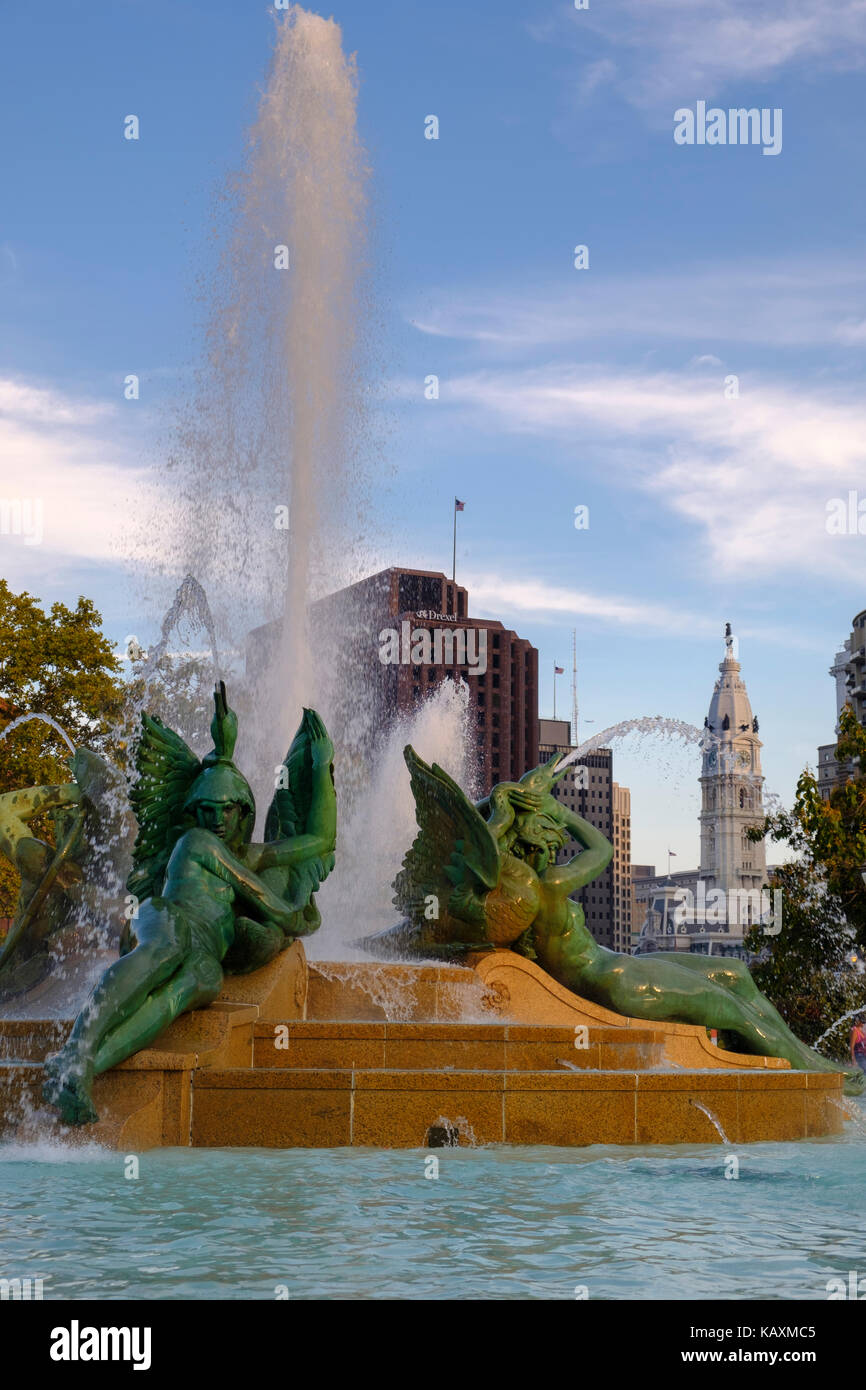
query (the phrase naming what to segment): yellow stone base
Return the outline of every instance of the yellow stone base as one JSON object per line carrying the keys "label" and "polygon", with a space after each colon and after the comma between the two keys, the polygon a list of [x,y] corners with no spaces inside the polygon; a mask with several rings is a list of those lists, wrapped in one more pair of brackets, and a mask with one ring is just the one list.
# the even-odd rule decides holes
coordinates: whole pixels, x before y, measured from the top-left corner
{"label": "yellow stone base", "polygon": [[217,1003],[177,1019],[153,1045],[98,1079],[93,1093],[100,1123],[74,1130],[64,1128],[41,1104],[42,1060],[62,1043],[70,1024],[41,1020],[0,1021],[0,1116],[6,1114],[5,1137],[54,1131],[70,1142],[98,1142],[126,1152],[165,1146],[426,1147],[445,1128],[463,1142],[555,1145],[729,1143],[809,1138],[842,1132],[845,1116],[841,1073],[791,1071],[786,1061],[725,1052],[712,1044],[703,1029],[681,1024],[652,1024],[616,1015],[565,990],[534,964],[505,950],[478,955],[466,967],[335,962],[308,964],[299,942],[276,961],[250,976],[229,978]]}

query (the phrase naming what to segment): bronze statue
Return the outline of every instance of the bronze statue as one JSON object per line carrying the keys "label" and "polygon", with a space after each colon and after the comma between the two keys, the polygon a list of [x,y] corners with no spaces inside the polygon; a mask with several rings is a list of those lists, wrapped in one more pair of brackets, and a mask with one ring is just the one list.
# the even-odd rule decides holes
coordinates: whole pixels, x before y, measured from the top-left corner
{"label": "bronze statue", "polygon": [[251,842],[256,811],[250,786],[232,761],[238,718],[227,706],[224,684],[216,688],[212,751],[200,762],[179,735],[145,713],[135,760],[139,776],[130,796],[140,827],[127,886],[141,903],[121,946],[122,957],[108,968],[78,1016],[65,1046],[47,1062],[43,1094],[70,1124],[96,1120],[91,1095],[93,1078],[149,1044],[182,1012],[212,1003],[222,988],[224,970],[239,974],[268,962],[296,938],[315,930],[320,921],[312,895],[334,866],[336,828],[333,747],[319,715],[307,709],[287,756],[267,818],[265,842]]}
{"label": "bronze statue", "polygon": [[[122,881],[124,852],[131,833],[124,780],[120,772],[94,751],[80,747],[69,760],[74,781],[57,785],[34,787],[0,795],[0,851],[17,867],[21,883],[15,914],[0,953],[0,1000],[23,993],[38,984],[51,969],[52,956],[77,929],[85,929],[91,936],[111,932],[110,923],[116,919],[116,892]],[[47,816],[51,820],[54,843],[32,834],[31,822]]]}
{"label": "bronze statue", "polygon": [[[655,1022],[682,1022],[722,1030],[735,1038],[741,1051],[787,1059],[793,1068],[814,1071],[842,1070],[799,1041],[767,999],[758,990],[743,960],[663,951],[644,957],[620,954],[600,946],[587,929],[582,908],[570,896],[605,870],[613,849],[604,835],[553,797],[559,754],[513,783],[498,783],[487,797],[474,805],[440,766],[428,766],[408,745],[404,755],[409,768],[419,830],[394,884],[394,903],[406,916],[399,925],[362,942],[372,954],[457,958],[466,953],[508,947],[534,960],[564,987],[616,1013]],[[557,853],[571,837],[583,848],[569,862],[557,864]],[[848,1090],[862,1090],[863,1076],[857,1072],[846,1072]]]}

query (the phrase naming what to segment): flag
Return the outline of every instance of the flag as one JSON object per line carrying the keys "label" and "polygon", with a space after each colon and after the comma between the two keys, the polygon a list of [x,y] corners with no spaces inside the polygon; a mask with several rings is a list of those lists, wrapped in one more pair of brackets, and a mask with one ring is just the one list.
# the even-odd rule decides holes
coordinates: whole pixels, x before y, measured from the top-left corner
{"label": "flag", "polygon": [[554,674],[559,675],[564,674],[564,669],[558,666],[554,666]]}
{"label": "flag", "polygon": [[455,511],[463,511],[465,506],[464,502],[459,500],[455,498]]}
{"label": "flag", "polygon": [[668,850],[668,854],[673,857],[677,857],[677,856],[676,852]]}

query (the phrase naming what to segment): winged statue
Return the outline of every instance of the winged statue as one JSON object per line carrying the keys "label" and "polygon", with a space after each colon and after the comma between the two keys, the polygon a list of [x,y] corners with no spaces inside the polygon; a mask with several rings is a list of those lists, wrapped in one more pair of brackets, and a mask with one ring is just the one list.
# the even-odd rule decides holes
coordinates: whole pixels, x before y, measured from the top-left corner
{"label": "winged statue", "polygon": [[266,818],[265,841],[253,842],[256,806],[250,785],[232,760],[239,726],[221,681],[214,692],[213,750],[200,761],[181,738],[158,719],[144,713],[136,755],[137,777],[129,796],[139,826],[127,885],[136,907],[120,942],[120,958],[107,969],[77,1017],[65,1046],[47,1061],[44,1095],[70,1124],[96,1120],[91,1094],[93,1078],[149,1044],[182,1012],[209,1004],[219,995],[225,973],[245,973],[271,961],[296,938],[315,930],[320,920],[313,894],[335,865],[336,813],[332,742],[314,710],[304,710],[300,727],[278,772],[277,787]]}
{"label": "winged statue", "polygon": [[[473,803],[440,766],[426,764],[409,745],[404,752],[415,802],[418,832],[394,881],[394,905],[405,915],[397,925],[357,943],[374,956],[462,959],[467,953],[507,948],[533,960],[564,987],[614,1012],[642,1020],[696,1024],[724,1032],[741,1052],[786,1058],[794,1069],[835,1072],[841,1069],[796,1038],[769,1000],[760,993],[743,959],[676,952],[634,956],[603,948],[587,929],[582,906],[572,896],[606,869],[614,850],[604,834],[555,797],[554,787],[566,771],[559,754],[514,782],[498,783],[484,800]],[[847,1092],[863,1091],[863,1074],[845,1071]],[[568,841],[576,842],[578,852],[561,864],[557,857]]]}

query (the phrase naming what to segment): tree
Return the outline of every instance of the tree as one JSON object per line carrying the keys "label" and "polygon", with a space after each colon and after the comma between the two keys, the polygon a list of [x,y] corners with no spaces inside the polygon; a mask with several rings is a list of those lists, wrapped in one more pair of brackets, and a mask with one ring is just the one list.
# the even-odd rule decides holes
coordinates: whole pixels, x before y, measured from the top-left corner
{"label": "tree", "polygon": [[[36,598],[27,592],[14,594],[5,580],[0,580],[0,734],[17,715],[34,712],[50,716],[64,729],[75,746],[86,745],[108,757],[117,757],[120,750],[118,734],[125,693],[119,662],[114,655],[112,642],[102,633],[102,619],[91,600],[80,596],[74,608],[55,602],[47,613]],[[0,745],[0,791],[5,792],[27,786],[69,781],[68,748],[60,735],[40,721],[33,720],[16,728]],[[13,914],[18,891],[18,875],[4,860],[0,864],[0,917]],[[50,840],[50,826],[34,826],[35,833]]]}
{"label": "tree", "polygon": [[[773,886],[782,892],[782,930],[777,937],[767,937],[757,925],[745,938],[746,949],[757,953],[750,969],[758,986],[771,1000],[794,1032],[812,1044],[839,1018],[860,1007],[866,1008],[866,983],[854,964],[866,953],[866,891],[861,874],[866,855],[866,734],[848,705],[841,715],[837,757],[841,765],[850,764],[851,775],[825,799],[821,797],[814,775],[806,769],[799,778],[793,810],[766,817],[762,825],[748,832],[753,841],[766,837],[786,844],[799,856],[776,870]],[[844,1055],[848,1023],[830,1033],[824,1049],[831,1055]]]}

